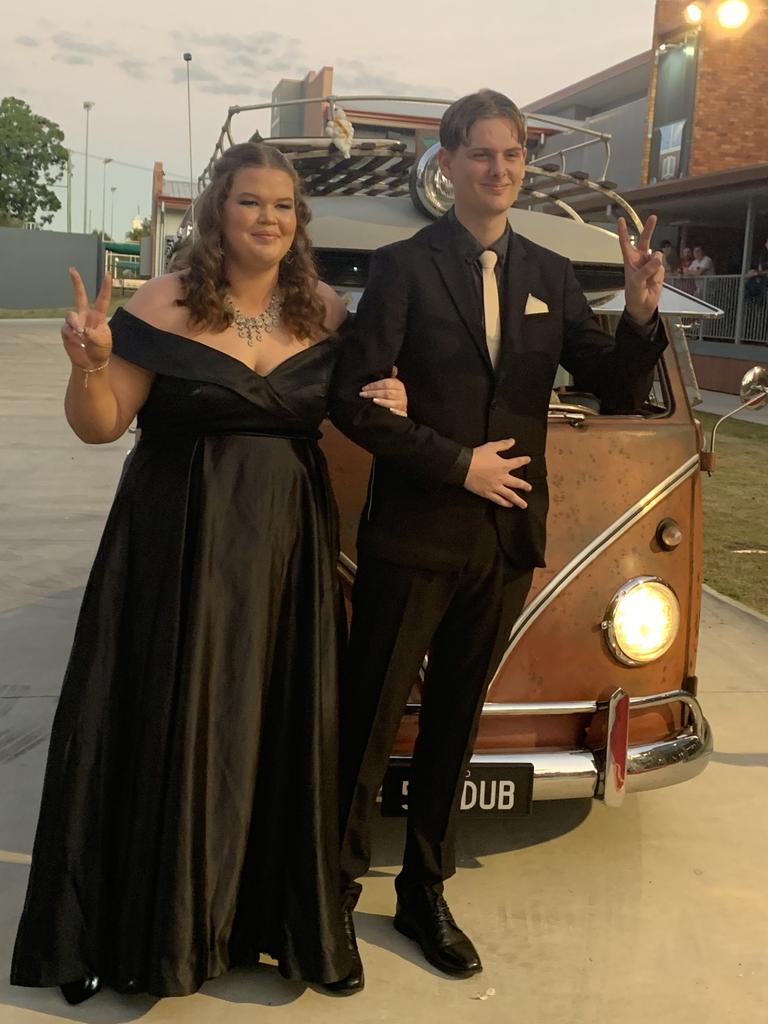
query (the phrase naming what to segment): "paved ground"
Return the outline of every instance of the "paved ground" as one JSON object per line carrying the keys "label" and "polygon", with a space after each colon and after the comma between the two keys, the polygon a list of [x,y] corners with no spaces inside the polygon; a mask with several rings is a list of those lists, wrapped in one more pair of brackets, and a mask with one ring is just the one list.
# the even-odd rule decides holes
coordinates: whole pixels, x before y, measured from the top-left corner
{"label": "paved ground", "polygon": [[[702,401],[697,410],[721,416],[726,414],[736,407],[739,402],[738,396],[716,392],[701,390]],[[768,425],[768,404],[756,410],[746,409],[735,414],[733,418],[764,425]]]}
{"label": "paved ground", "polygon": [[456,915],[478,942],[487,969],[476,979],[453,982],[433,972],[391,927],[392,884],[401,845],[401,823],[381,822],[376,837],[376,866],[366,885],[357,921],[369,984],[364,994],[342,1002],[283,981],[272,966],[231,974],[208,985],[196,996],[161,1001],[103,993],[80,1008],[68,1008],[55,990],[12,989],[7,983],[8,961],[25,888],[48,731],[80,597],[127,443],[89,449],[69,433],[59,408],[67,368],[52,328],[29,322],[0,324],[0,479],[0,580],[0,1023],[49,1024],[53,1022],[223,1024],[269,1020],[291,1024],[419,1024],[425,1022],[503,1024],[593,1024],[605,1020],[686,1024],[749,1024],[764,1020],[768,977],[768,888],[765,883],[768,818],[764,813],[768,763],[768,623],[706,595],[700,664],[704,705],[715,732],[717,753],[706,773],[684,786],[630,798],[619,812],[585,802],[541,806],[519,825],[495,819],[463,828],[460,838],[459,872],[448,889]]}

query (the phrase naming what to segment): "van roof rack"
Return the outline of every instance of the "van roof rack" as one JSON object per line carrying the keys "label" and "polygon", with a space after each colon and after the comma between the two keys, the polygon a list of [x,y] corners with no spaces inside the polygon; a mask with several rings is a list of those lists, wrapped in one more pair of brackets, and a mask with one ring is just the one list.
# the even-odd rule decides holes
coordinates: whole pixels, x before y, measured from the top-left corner
{"label": "van roof rack", "polygon": [[[349,196],[354,195],[394,197],[408,195],[411,172],[417,157],[403,142],[391,139],[356,136],[346,141],[347,157],[330,137],[263,137],[257,130],[247,140],[274,146],[291,160],[305,194],[309,196]],[[586,140],[541,158],[543,162],[532,161],[526,167],[526,176],[517,206],[541,212],[554,213],[584,223],[586,218],[576,209],[579,202],[599,194],[606,207],[618,206],[638,231],[642,231],[642,222],[631,206],[616,190],[616,184],[606,178],[610,157],[610,135],[570,121],[548,115],[528,114],[528,124],[545,130],[578,131],[587,136]],[[201,190],[209,183],[214,163],[235,143],[232,131],[233,120],[240,114],[259,111],[274,112],[276,108],[320,103],[326,105],[328,121],[332,120],[336,104],[365,102],[430,105],[446,108],[452,100],[423,97],[351,95],[345,96],[328,96],[230,107],[212,155],[198,181]],[[594,181],[582,170],[567,171],[568,153],[596,144],[604,146],[605,158],[602,180]]]}

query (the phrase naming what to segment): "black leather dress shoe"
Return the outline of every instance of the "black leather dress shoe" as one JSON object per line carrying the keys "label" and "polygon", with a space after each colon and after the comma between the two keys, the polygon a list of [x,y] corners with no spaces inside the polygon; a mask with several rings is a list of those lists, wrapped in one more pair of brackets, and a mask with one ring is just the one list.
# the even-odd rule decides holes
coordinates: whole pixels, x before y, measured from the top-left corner
{"label": "black leather dress shoe", "polygon": [[343,912],[345,935],[348,949],[352,959],[352,969],[346,977],[338,981],[324,984],[323,989],[332,995],[345,996],[351,995],[363,990],[365,985],[364,972],[356,940],[353,917],[353,912],[351,908],[345,908]]}
{"label": "black leather dress shoe", "polygon": [[77,981],[61,985],[60,989],[67,1003],[71,1005],[78,1005],[95,995],[101,988],[101,979],[97,976],[91,976],[76,980]]}
{"label": "black leather dress shoe", "polygon": [[407,894],[399,896],[394,922],[395,928],[401,933],[419,944],[428,962],[441,971],[455,977],[468,977],[481,971],[482,965],[476,950],[469,938],[459,929],[442,894],[427,886],[419,886],[409,890]]}

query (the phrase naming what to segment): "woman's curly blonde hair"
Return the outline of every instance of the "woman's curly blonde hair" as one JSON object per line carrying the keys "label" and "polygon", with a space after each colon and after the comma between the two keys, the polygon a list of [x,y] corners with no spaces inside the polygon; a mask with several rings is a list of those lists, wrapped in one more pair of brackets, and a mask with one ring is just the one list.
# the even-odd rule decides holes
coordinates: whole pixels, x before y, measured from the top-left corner
{"label": "woman's curly blonde hair", "polygon": [[186,253],[180,278],[184,294],[177,304],[188,308],[190,321],[197,327],[217,332],[231,326],[234,317],[225,304],[229,283],[226,275],[221,231],[223,206],[230,192],[235,172],[246,167],[261,167],[278,169],[288,174],[293,183],[297,228],[289,252],[280,263],[278,285],[283,301],[281,319],[289,330],[299,338],[313,338],[329,330],[324,323],[326,311],[324,303],[317,293],[318,274],[306,227],[311,218],[310,208],[300,193],[298,178],[288,159],[275,147],[256,143],[232,145],[214,165],[211,181],[197,201],[195,209],[196,228],[194,240]]}

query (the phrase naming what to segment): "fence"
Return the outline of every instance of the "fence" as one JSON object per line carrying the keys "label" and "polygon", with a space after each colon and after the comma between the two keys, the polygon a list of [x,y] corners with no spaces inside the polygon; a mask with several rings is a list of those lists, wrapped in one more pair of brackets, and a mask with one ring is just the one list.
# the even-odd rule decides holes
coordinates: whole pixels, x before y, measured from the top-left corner
{"label": "fence", "polygon": [[768,289],[746,284],[750,279],[742,275],[715,275],[696,278],[667,277],[668,283],[722,309],[725,315],[718,319],[700,321],[698,340],[709,339],[768,344]]}
{"label": "fence", "polygon": [[0,228],[0,308],[14,310],[71,307],[73,299],[71,282],[67,270],[68,266],[75,266],[81,274],[89,294],[93,295],[98,290],[103,276],[103,256],[99,239],[94,235],[46,231],[36,231],[13,228]]}
{"label": "fence", "polygon": [[138,278],[140,275],[140,256],[136,254],[125,254],[107,251],[105,253],[105,270],[112,275],[115,280],[123,278]]}

